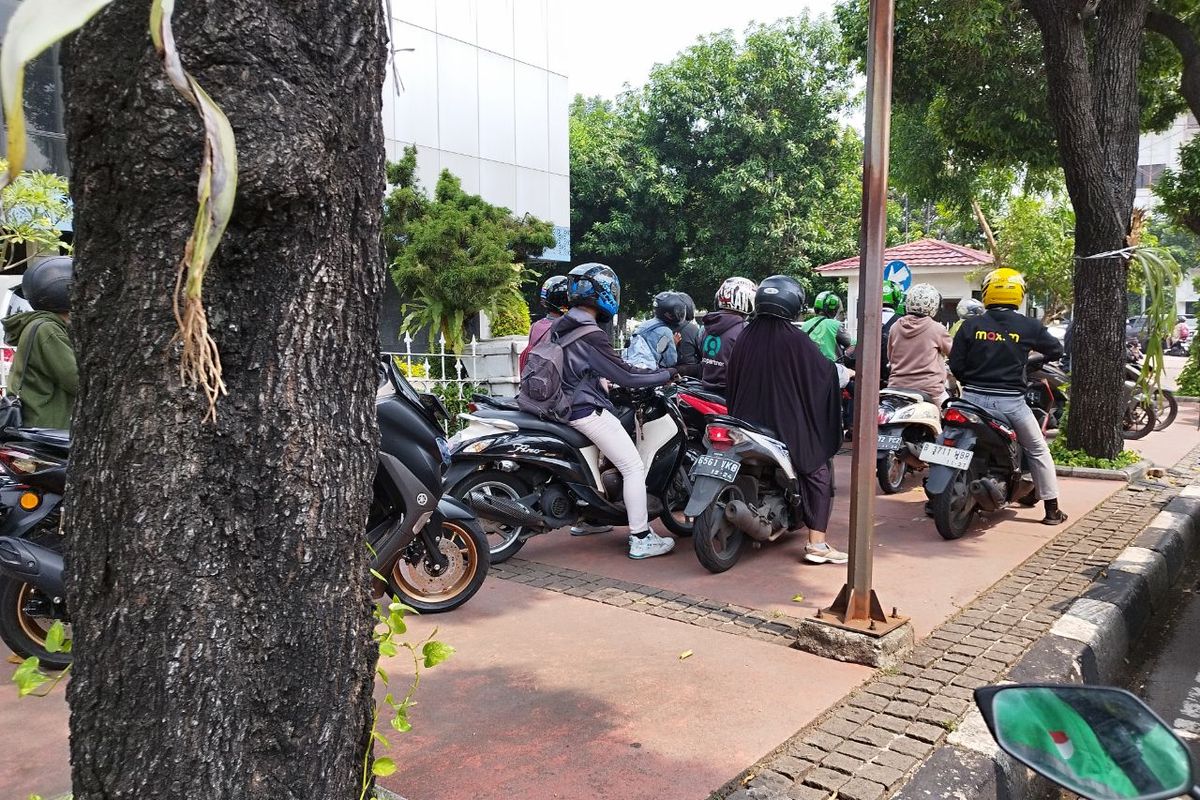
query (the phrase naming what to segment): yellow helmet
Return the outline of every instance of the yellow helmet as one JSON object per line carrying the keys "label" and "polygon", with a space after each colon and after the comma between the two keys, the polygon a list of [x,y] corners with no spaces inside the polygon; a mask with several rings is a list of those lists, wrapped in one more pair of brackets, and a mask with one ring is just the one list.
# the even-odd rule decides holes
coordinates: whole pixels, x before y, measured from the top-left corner
{"label": "yellow helmet", "polygon": [[1025,299],[1026,283],[1024,277],[1014,269],[1008,268],[998,268],[988,273],[984,278],[982,284],[982,300],[985,306],[1007,306],[1020,307]]}

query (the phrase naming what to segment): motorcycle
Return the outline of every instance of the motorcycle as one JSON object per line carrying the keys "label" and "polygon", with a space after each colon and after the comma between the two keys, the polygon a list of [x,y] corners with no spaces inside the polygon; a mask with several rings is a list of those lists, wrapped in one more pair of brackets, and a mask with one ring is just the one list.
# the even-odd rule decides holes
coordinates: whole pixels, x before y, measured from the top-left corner
{"label": "motorcycle", "polygon": [[[1161,431],[1173,424],[1178,414],[1178,403],[1172,391],[1159,388],[1154,391],[1153,411],[1154,421],[1152,430]],[[1125,366],[1125,378],[1127,389],[1133,393],[1141,377],[1143,353],[1135,343],[1127,347],[1127,362]],[[1130,430],[1139,435],[1131,435],[1127,432],[1123,432],[1124,438],[1130,439],[1141,438],[1151,431],[1145,427],[1145,413],[1138,412],[1135,418],[1130,419],[1130,412],[1127,411],[1126,420],[1142,422],[1141,426],[1127,426],[1123,424],[1123,431]],[[1138,390],[1139,399],[1145,396]]]}
{"label": "motorcycle", "polygon": [[[469,425],[452,439],[452,462],[446,478],[452,496],[466,503],[487,525],[492,563],[501,563],[516,554],[530,537],[575,524],[626,524],[627,516],[622,500],[622,477],[617,469],[609,465],[593,442],[568,425],[491,404],[476,404],[476,410],[462,416]],[[691,534],[692,521],[678,518],[692,489],[685,465],[688,446],[687,429],[672,388],[634,390],[614,389],[612,395],[619,419],[633,438],[644,461],[650,516],[659,518],[670,532],[682,536]]]}
{"label": "motorcycle", "polygon": [[927,466],[920,459],[920,453],[925,443],[935,442],[942,431],[940,410],[924,393],[899,389],[880,389],[879,427],[877,449],[877,480],[882,491],[886,494],[898,493],[909,470],[924,470]]}
{"label": "motorcycle", "polygon": [[1029,383],[1026,393],[1026,399],[1039,423],[1043,433],[1049,430],[1060,428],[1068,399],[1069,376],[1060,366],[1046,362],[1040,354],[1034,354],[1029,358],[1028,377]]}
{"label": "motorcycle", "polygon": [[1026,458],[1015,431],[1009,424],[983,408],[963,399],[948,401],[942,416],[943,430],[937,442],[924,444],[920,453],[921,460],[931,465],[926,486],[930,510],[940,535],[947,540],[960,538],[968,529],[976,512],[995,512],[1015,502],[1030,508],[1039,500],[1028,472]]}
{"label": "motorcycle", "polygon": [[1158,800],[1185,796],[1200,799],[1200,787],[1196,786],[1188,748],[1167,724],[1142,701],[1126,690],[1100,686],[1012,684],[977,688],[973,697],[994,740],[1005,753],[1059,786],[1085,798],[1105,799]]}
{"label": "motorcycle", "polygon": [[[437,420],[449,416],[440,400],[432,394],[418,394],[387,359],[382,363],[376,403],[381,443],[366,531],[375,597],[388,592],[422,613],[438,613],[456,608],[469,600],[483,584],[489,565],[486,536],[471,512],[452,498],[442,496],[443,474],[449,453]],[[0,530],[11,535],[0,536],[0,637],[18,656],[37,656],[46,668],[64,668],[71,660],[68,654],[46,652],[44,639],[53,621],[70,622],[64,590],[61,532],[54,526],[55,539],[35,537],[4,526]],[[44,452],[38,454],[23,446],[8,444],[0,449],[0,467],[26,486],[60,502],[65,485],[65,459],[55,464]]]}
{"label": "motorcycle", "polygon": [[788,531],[800,526],[799,485],[785,444],[770,430],[727,416],[718,416],[709,421],[706,431],[707,453],[697,459],[692,471],[695,483],[684,514],[694,519],[693,542],[698,561],[712,573],[722,573],[737,564],[748,538],[757,547],[780,538]]}

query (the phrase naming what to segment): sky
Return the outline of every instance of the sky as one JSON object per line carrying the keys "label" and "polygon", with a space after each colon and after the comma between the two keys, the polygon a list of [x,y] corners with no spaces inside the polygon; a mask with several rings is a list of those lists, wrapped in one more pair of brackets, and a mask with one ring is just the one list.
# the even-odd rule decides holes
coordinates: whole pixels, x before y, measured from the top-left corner
{"label": "sky", "polygon": [[646,0],[602,0],[598,2],[577,2],[573,0],[556,0],[569,6],[570,59],[568,69],[568,87],[571,94],[613,96],[622,90],[625,83],[635,87],[643,84],[654,64],[670,61],[676,53],[692,44],[699,36],[729,28],[740,34],[750,22],[770,22],[808,10],[812,13],[831,13],[835,0]]}

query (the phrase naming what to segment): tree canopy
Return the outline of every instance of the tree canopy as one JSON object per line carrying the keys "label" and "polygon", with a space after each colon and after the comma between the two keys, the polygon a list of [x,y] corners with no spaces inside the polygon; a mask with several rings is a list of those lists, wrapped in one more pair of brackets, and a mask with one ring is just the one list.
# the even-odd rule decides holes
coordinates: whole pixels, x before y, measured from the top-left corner
{"label": "tree canopy", "polygon": [[637,303],[669,285],[705,297],[728,275],[743,275],[757,279],[782,271],[810,280],[812,267],[856,252],[862,142],[839,117],[850,102],[851,76],[836,30],[828,21],[803,17],[750,27],[741,41],[730,31],[704,37],[667,64],[655,67],[645,87],[627,92],[614,101],[576,98],[571,113],[572,234],[577,254],[607,261],[618,270]]}

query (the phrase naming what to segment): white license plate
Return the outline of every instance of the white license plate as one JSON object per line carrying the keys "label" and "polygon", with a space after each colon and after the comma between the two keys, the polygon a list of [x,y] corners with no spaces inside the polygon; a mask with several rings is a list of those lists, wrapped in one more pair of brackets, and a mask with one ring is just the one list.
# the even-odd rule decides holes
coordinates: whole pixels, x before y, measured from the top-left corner
{"label": "white license plate", "polygon": [[704,477],[714,477],[728,483],[734,482],[740,470],[740,463],[733,460],[711,455],[703,455],[698,457],[692,469],[691,474],[693,478]]}
{"label": "white license plate", "polygon": [[948,447],[932,443],[924,443],[920,455],[922,461],[946,466],[958,469],[967,469],[971,464],[973,457],[973,451]]}
{"label": "white license plate", "polygon": [[900,436],[896,436],[880,434],[878,437],[878,444],[877,446],[879,450],[892,451],[902,449],[904,444],[904,439]]}

